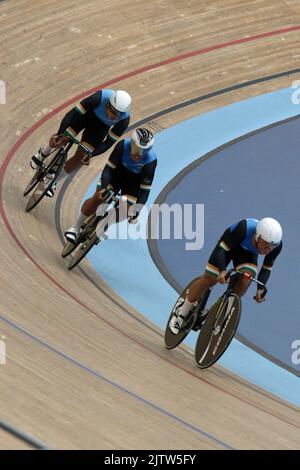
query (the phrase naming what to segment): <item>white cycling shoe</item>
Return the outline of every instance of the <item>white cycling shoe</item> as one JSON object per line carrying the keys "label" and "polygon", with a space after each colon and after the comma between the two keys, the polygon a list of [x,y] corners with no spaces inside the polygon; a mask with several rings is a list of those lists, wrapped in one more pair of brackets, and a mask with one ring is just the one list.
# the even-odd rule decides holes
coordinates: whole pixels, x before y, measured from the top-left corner
{"label": "white cycling shoe", "polygon": [[64,235],[68,242],[75,243],[76,239],[78,235],[78,231],[74,228],[76,227],[70,227],[65,233]]}
{"label": "white cycling shoe", "polygon": [[40,148],[37,153],[33,155],[30,161],[30,165],[33,170],[37,170],[42,164],[44,161],[46,157],[42,152],[42,149]]}
{"label": "white cycling shoe", "polygon": [[57,185],[56,186],[56,181],[53,181],[55,178],[55,173],[49,173],[45,176],[44,180],[44,184],[46,188],[52,180],[53,182],[51,186],[48,189],[46,193],[47,198],[48,197],[52,197],[54,196]]}
{"label": "white cycling shoe", "polygon": [[171,319],[169,323],[169,328],[172,333],[176,335],[177,334],[179,333],[183,326],[186,322],[186,319],[180,315],[176,314],[174,314]]}

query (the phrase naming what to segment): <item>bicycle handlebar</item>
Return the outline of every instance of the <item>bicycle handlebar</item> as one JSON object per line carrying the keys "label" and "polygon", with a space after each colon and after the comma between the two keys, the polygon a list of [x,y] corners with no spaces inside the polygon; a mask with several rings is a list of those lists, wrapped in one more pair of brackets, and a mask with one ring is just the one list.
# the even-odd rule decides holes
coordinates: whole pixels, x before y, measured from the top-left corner
{"label": "bicycle handlebar", "polygon": [[[264,298],[267,292],[267,288],[266,288],[265,284],[257,280],[249,274],[244,272],[238,271],[233,268],[229,270],[226,276],[226,279],[230,278],[232,274],[233,273],[241,276],[242,278],[250,280],[250,282],[254,282],[258,285],[262,287],[263,292],[262,294],[262,298]],[[253,297],[254,301],[256,298],[257,297]]]}
{"label": "bicycle handlebar", "polygon": [[93,153],[83,144],[77,139],[74,137],[66,133],[63,135],[65,135],[70,138],[71,141],[76,144],[81,148],[88,154],[89,158],[91,158],[93,157]]}
{"label": "bicycle handlebar", "polygon": [[103,199],[103,202],[110,202],[112,201],[117,202],[120,197],[120,195],[116,192],[110,189],[105,189],[101,195]]}
{"label": "bicycle handlebar", "polygon": [[[113,190],[109,189],[105,189],[102,194],[101,196],[103,197],[103,202],[108,202],[109,204],[113,201],[116,203],[121,199],[125,200],[126,202],[127,198],[127,197],[122,195],[118,193]],[[133,223],[133,221],[139,216],[137,215],[127,216],[129,223]]]}

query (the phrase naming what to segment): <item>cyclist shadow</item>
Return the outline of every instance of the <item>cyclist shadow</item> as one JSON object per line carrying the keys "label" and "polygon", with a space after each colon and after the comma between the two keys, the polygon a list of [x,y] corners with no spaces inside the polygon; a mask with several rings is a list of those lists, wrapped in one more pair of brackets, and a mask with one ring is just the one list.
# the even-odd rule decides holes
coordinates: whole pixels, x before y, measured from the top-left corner
{"label": "cyclist shadow", "polygon": [[36,211],[29,214],[26,213],[25,208],[28,201],[30,197],[30,194],[24,197],[23,192],[24,188],[17,184],[16,180],[12,179],[9,183],[9,186],[5,186],[3,189],[3,194],[2,199],[5,213],[7,212],[11,213],[9,218],[13,218],[17,215],[21,217],[24,216],[24,220],[27,220],[27,217],[33,217],[41,222],[45,226],[49,227],[52,223],[48,210],[45,210],[46,206],[41,204],[40,208],[36,208]]}

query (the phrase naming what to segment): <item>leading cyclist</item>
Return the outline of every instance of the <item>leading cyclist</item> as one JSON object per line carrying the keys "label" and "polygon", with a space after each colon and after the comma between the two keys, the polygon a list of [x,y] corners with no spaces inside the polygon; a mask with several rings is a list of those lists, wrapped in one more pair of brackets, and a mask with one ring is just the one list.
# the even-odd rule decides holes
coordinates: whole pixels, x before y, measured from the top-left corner
{"label": "leading cyclist", "polygon": [[[257,269],[258,255],[265,255],[262,267],[258,276],[258,281],[266,284],[269,278],[272,267],[275,261],[282,249],[282,228],[278,221],[272,218],[267,217],[259,221],[255,219],[251,218],[244,219],[226,229],[219,240],[210,257],[204,273],[201,278],[195,281],[191,286],[187,296],[182,306],[175,312],[170,321],[169,327],[173,334],[177,334],[184,325],[189,314],[195,302],[199,301],[202,295],[207,289],[211,288],[218,282],[222,284],[227,283],[227,267],[231,260],[235,269],[249,274],[254,278],[257,273]],[[251,281],[244,278],[238,278],[233,290],[240,296],[243,296],[247,290]],[[258,286],[255,299],[259,303],[266,299],[263,295],[264,291]]]}

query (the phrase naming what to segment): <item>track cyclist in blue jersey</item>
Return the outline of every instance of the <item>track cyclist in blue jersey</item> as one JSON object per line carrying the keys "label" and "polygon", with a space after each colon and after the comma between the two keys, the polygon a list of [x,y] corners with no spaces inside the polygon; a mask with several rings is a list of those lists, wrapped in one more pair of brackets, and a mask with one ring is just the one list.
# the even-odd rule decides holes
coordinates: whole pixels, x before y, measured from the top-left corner
{"label": "track cyclist in blue jersey", "polygon": [[[81,212],[76,223],[65,232],[66,239],[70,242],[75,242],[81,226],[86,218],[96,213],[97,209],[105,200],[105,193],[110,189],[116,192],[120,192],[124,196],[124,200],[120,200],[120,206],[116,215],[112,209],[108,213],[107,217],[102,222],[103,226],[103,230],[113,223],[118,223],[128,218],[129,223],[137,223],[139,212],[145,204],[148,198],[157,165],[157,156],[153,149],[154,139],[152,132],[145,128],[139,128],[132,132],[131,138],[124,139],[117,143],[101,175],[96,191],[93,196],[85,201],[81,208]],[[122,203],[126,207],[121,207]],[[99,232],[101,228],[98,224]]]}
{"label": "track cyclist in blue jersey", "polygon": [[[258,280],[264,284],[267,283],[273,265],[282,248],[282,228],[278,221],[272,218],[267,217],[259,221],[255,219],[251,218],[244,219],[229,227],[220,238],[209,259],[204,274],[193,283],[183,304],[170,320],[169,327],[173,334],[177,334],[184,325],[188,316],[192,309],[194,303],[198,301],[206,290],[213,287],[218,282],[222,284],[227,283],[227,266],[232,261],[235,269],[249,274],[254,278],[257,273],[257,267],[258,255],[265,255],[262,267],[258,276]],[[242,277],[236,280],[234,290],[240,297],[244,295],[250,284],[250,280]],[[265,301],[264,291],[258,287],[255,298],[258,303]]]}
{"label": "track cyclist in blue jersey", "polygon": [[[65,115],[56,134],[52,135],[48,145],[43,146],[39,150],[31,159],[30,166],[35,170],[39,167],[46,157],[50,155],[54,149],[58,148],[67,144],[70,139],[68,136],[75,137],[79,132],[83,131],[81,142],[92,152],[94,156],[101,154],[110,148],[127,129],[130,121],[131,97],[126,91],[120,90],[115,91],[111,90],[100,90],[84,99],[76,106]],[[83,165],[89,165],[90,159],[83,149],[78,148],[73,157],[67,161],[57,180],[58,181],[65,179],[71,173]],[[47,193],[47,196],[52,197],[54,194],[55,185],[54,183]],[[49,178],[55,178],[50,174],[46,184],[49,185]]]}

